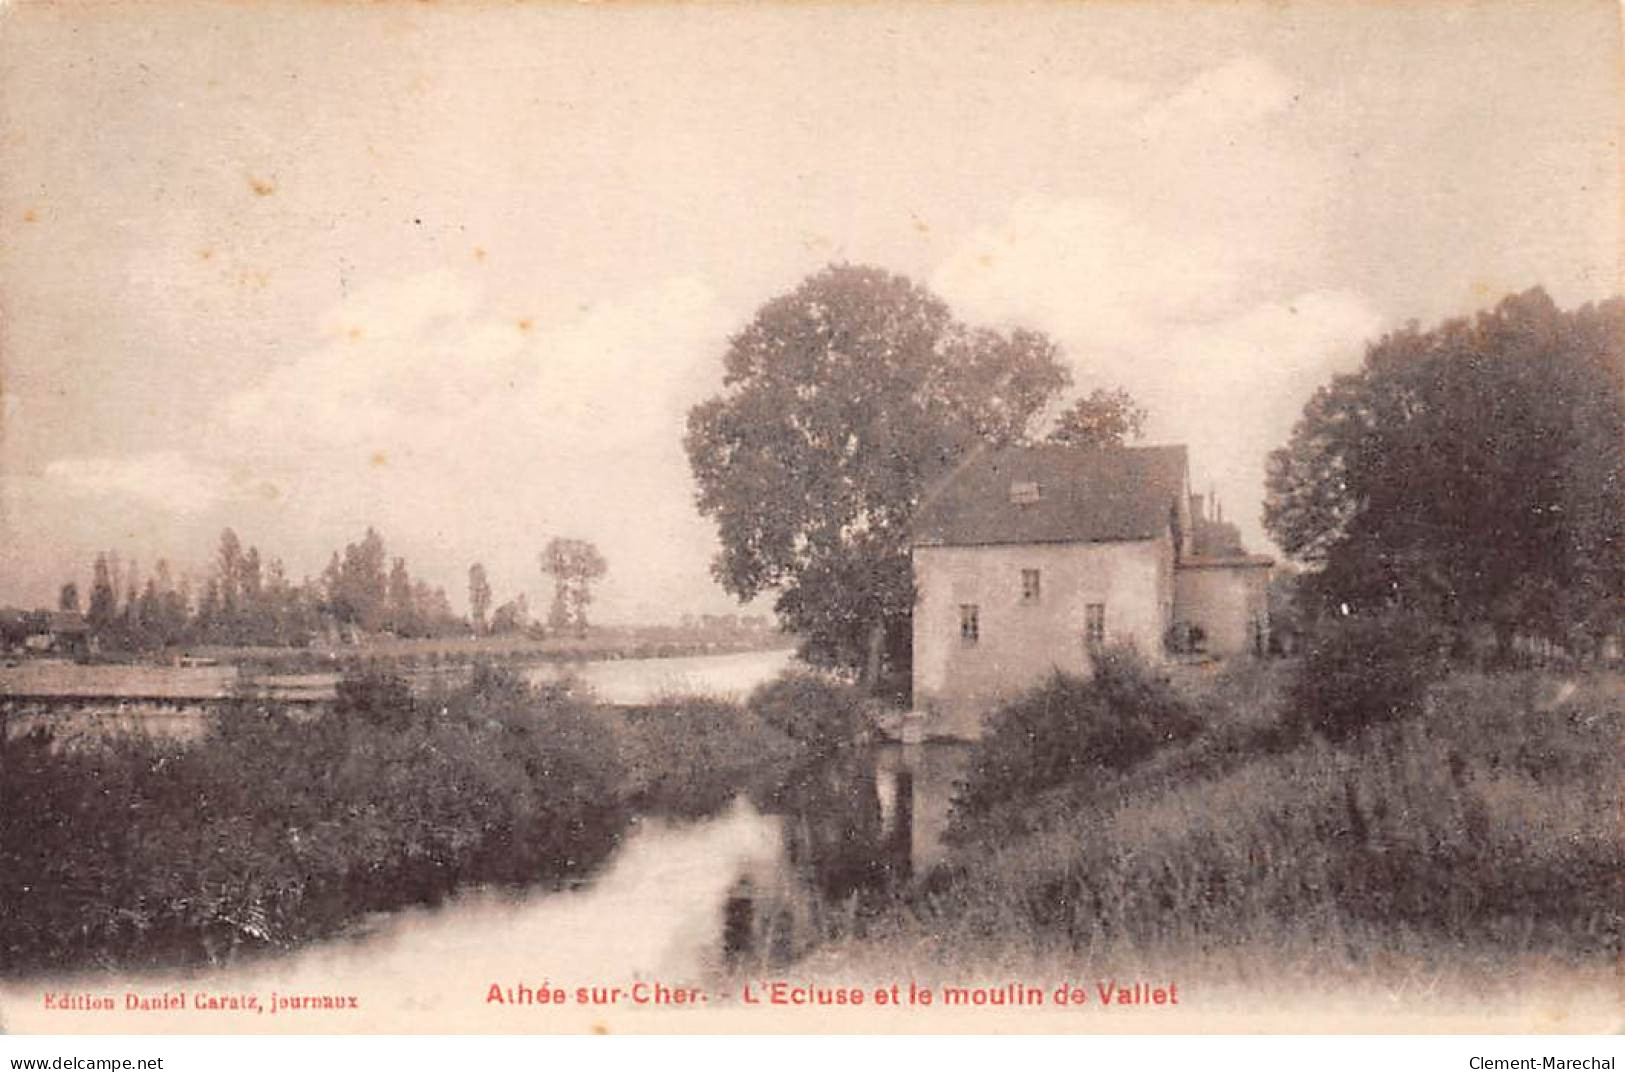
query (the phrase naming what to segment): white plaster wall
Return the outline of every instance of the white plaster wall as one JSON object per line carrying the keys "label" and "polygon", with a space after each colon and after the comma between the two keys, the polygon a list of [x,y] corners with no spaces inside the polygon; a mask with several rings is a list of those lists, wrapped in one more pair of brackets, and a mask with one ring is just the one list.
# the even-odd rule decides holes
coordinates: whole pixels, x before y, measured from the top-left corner
{"label": "white plaster wall", "polygon": [[1269,570],[1255,567],[1178,569],[1176,576],[1176,596],[1175,619],[1200,625],[1206,634],[1205,651],[1209,654],[1223,657],[1253,652],[1251,623],[1255,616],[1267,614],[1267,589]]}
{"label": "white plaster wall", "polygon": [[[913,550],[916,590],[913,663],[914,707],[930,713],[926,733],[966,737],[979,736],[981,717],[1001,701],[1032,686],[1057,669],[1083,674],[1090,669],[1084,638],[1086,604],[1105,604],[1106,644],[1132,643],[1149,658],[1159,659],[1174,597],[1171,539],[1090,544],[1040,544],[975,547],[918,547]],[[978,605],[981,637],[974,645],[960,639],[960,605]],[[1042,591],[1036,604],[1022,601],[1021,570],[1039,569]]]}

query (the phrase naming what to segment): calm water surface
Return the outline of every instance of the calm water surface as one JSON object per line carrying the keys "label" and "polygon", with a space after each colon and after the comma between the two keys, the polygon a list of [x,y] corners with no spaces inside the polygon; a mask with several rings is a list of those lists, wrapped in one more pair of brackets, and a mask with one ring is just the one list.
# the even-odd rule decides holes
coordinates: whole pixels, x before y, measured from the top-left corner
{"label": "calm water surface", "polygon": [[670,695],[706,695],[741,700],[756,686],[774,678],[795,663],[793,650],[784,649],[686,657],[610,660],[541,665],[525,670],[526,679],[534,683],[552,683],[569,677],[583,684],[601,702],[618,705],[642,704]]}
{"label": "calm water surface", "polygon": [[[274,994],[355,994],[377,1023],[404,1030],[526,1030],[546,1025],[525,1020],[545,1013],[488,1001],[492,986],[629,986],[637,980],[715,988],[737,973],[788,969],[825,932],[854,926],[865,909],[940,857],[951,793],[964,757],[962,746],[883,745],[852,751],[790,773],[777,785],[740,796],[714,816],[680,823],[650,817],[635,821],[605,865],[570,888],[524,892],[467,890],[432,908],[416,908],[371,918],[351,936],[218,968],[132,978],[92,974],[49,983],[54,992],[112,995],[122,1011],[128,994],[257,994],[263,1008]],[[533,669],[535,682],[568,672],[606,703],[635,704],[678,692],[740,697],[792,664],[790,651],[771,651],[689,658],[610,661]],[[357,1026],[338,1012],[273,1021],[270,1013],[214,1012],[192,1008],[141,1014],[144,1019],[99,1020],[96,1012],[45,1011],[41,982],[0,986],[0,1027],[12,1030],[136,1029],[141,1030],[346,1030]]]}
{"label": "calm water surface", "polygon": [[[43,991],[112,995],[121,1006],[129,994],[258,995],[263,1007],[277,994],[355,994],[381,1025],[404,1030],[527,1030],[545,1028],[547,1010],[490,1001],[492,989],[544,986],[628,988],[638,980],[723,992],[731,975],[787,970],[829,926],[849,926],[867,904],[939,857],[951,791],[964,757],[960,745],[877,745],[806,767],[754,800],[740,796],[715,816],[685,823],[641,818],[602,868],[569,888],[527,892],[465,891],[436,906],[373,917],[356,935],[317,943],[292,953],[212,969],[132,977],[89,974],[74,979],[10,984],[0,989],[0,1025],[12,1031],[84,1030],[100,1023],[95,1012],[52,1013],[43,1009]],[[136,1030],[343,1030],[357,1025],[340,1014],[220,1012],[187,1008],[141,1014]]]}

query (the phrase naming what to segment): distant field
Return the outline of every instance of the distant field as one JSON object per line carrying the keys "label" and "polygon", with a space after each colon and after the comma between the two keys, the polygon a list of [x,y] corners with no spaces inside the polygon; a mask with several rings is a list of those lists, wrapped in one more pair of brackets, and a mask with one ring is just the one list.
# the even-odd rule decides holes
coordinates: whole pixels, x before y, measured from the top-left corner
{"label": "distant field", "polygon": [[180,699],[229,695],[238,675],[233,666],[183,667],[148,665],[84,665],[62,660],[27,660],[14,666],[0,666],[0,693],[35,695],[97,695],[114,699],[122,696],[165,697]]}
{"label": "distant field", "polygon": [[397,661],[436,659],[464,662],[487,658],[505,661],[585,661],[616,658],[645,658],[755,650],[774,650],[793,646],[793,639],[775,630],[712,632],[676,627],[597,628],[586,636],[551,636],[541,639],[516,635],[508,636],[417,638],[372,637],[356,644],[318,642],[303,648],[260,646],[198,646],[187,649],[187,654],[224,663],[268,665],[296,663],[308,666],[370,660]]}

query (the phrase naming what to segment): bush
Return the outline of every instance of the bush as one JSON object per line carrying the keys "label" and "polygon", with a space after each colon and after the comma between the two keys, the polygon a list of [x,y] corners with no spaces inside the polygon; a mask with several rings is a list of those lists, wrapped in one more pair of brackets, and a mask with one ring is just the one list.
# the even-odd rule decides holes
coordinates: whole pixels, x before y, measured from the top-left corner
{"label": "bush", "polygon": [[826,751],[867,738],[869,726],[864,697],[857,689],[814,673],[790,671],[754,690],[747,702],[749,709],[767,725],[802,745],[816,751]]}
{"label": "bush", "polygon": [[1162,746],[1194,737],[1202,724],[1170,684],[1158,677],[1134,652],[1114,649],[1098,654],[1092,680],[1056,672],[1047,682],[994,712],[983,737],[970,751],[965,780],[960,784],[953,803],[955,822],[981,815],[1002,802],[1030,796],[1059,785],[1128,770],[1149,758]]}
{"label": "bush", "polygon": [[245,699],[222,711],[203,740],[187,743],[130,736],[71,750],[40,735],[9,743],[0,794],[6,836],[0,839],[0,975],[32,969],[179,963],[328,936],[369,912],[434,901],[461,885],[476,882],[523,884],[555,880],[590,868],[613,850],[625,825],[616,738],[596,713],[551,690],[530,690],[508,678],[454,691],[417,706],[418,718],[382,678],[350,689],[350,716],[313,717]]}
{"label": "bush", "polygon": [[1396,612],[1337,618],[1321,624],[1310,640],[1300,673],[1292,688],[1285,722],[1295,732],[1315,731],[1334,741],[1343,740],[1372,725],[1418,715],[1422,711],[1427,689],[1443,672],[1439,640],[1433,629],[1417,616]]}
{"label": "bush", "polygon": [[622,756],[626,772],[622,790],[631,808],[643,814],[696,818],[715,813],[756,780],[772,780],[777,770],[800,758],[802,750],[782,733],[769,726],[752,711],[736,703],[704,696],[665,699],[619,712]]}
{"label": "bush", "polygon": [[[1218,949],[1247,966],[1247,950],[1301,970],[1425,970],[1430,976],[1452,961],[1481,983],[1495,965],[1519,965],[1556,955],[1567,967],[1615,965],[1625,944],[1625,842],[1618,819],[1623,795],[1615,758],[1625,719],[1625,680],[1603,675],[1562,681],[1536,675],[1459,675],[1439,686],[1429,717],[1382,725],[1335,747],[1312,737],[1284,750],[1259,750],[1239,765],[1206,764],[1141,783],[1164,760],[1161,756],[1095,796],[1045,795],[1042,828],[1020,833],[980,826],[915,893],[920,936],[960,956],[1030,947],[1041,957],[1086,952],[1092,962],[1142,963],[1159,958],[1186,965]],[[1203,750],[1215,733],[1167,755]]]}
{"label": "bush", "polygon": [[335,712],[342,717],[354,716],[374,726],[403,729],[413,721],[415,706],[409,682],[403,676],[372,666],[361,669],[353,669],[346,672],[336,684]]}

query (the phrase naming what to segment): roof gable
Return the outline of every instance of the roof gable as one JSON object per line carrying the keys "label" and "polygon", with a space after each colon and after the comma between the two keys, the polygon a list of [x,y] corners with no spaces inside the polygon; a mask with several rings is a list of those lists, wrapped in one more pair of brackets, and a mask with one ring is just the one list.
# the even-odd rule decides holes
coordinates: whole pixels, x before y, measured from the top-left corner
{"label": "roof gable", "polygon": [[[1084,448],[1049,444],[984,452],[971,457],[932,490],[918,512],[914,530],[915,545],[973,545],[1059,542],[1091,542],[1151,539],[1168,531],[1171,515],[1185,496],[1187,460],[1186,447]],[[1036,484],[1036,499],[1029,489]]]}

